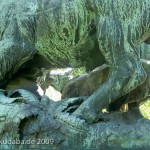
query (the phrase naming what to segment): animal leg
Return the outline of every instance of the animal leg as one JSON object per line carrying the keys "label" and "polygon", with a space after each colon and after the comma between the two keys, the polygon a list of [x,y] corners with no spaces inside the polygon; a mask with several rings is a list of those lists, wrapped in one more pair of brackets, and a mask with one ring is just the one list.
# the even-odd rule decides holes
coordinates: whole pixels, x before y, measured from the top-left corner
{"label": "animal leg", "polygon": [[[126,31],[121,25],[121,23],[115,21],[109,20],[100,20],[104,22],[102,23],[98,29],[98,38],[100,49],[101,49],[110,68],[109,71],[109,75],[107,79],[87,100],[82,103],[79,107],[73,114],[74,115],[85,120],[90,123],[95,122],[99,119],[99,113],[102,109],[110,104],[120,97],[126,94],[144,82],[147,76],[142,66],[139,53],[140,45],[137,45],[137,39],[134,40],[136,41],[128,41],[128,35]],[[133,43],[135,42],[136,44]]]}

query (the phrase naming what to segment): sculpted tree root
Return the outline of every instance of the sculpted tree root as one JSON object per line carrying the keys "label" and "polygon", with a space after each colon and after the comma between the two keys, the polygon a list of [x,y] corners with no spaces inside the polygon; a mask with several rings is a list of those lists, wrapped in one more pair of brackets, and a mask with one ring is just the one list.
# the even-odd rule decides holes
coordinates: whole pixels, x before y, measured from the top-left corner
{"label": "sculpted tree root", "polygon": [[[98,123],[92,124],[86,124],[83,120],[77,119],[72,117],[71,110],[67,116],[65,111],[68,103],[77,101],[80,98],[73,98],[67,99],[63,101],[57,102],[50,100],[46,97],[44,97],[40,100],[36,99],[34,95],[29,92],[25,90],[18,90],[9,97],[7,97],[5,91],[1,91],[1,96],[2,94],[0,105],[0,143],[1,141],[0,149],[8,149],[13,148],[17,149],[28,148],[34,148],[56,150],[60,149],[71,150],[69,149],[75,150],[79,149],[86,150],[90,149],[95,150],[111,149],[136,148],[146,148],[150,147],[150,121],[144,118],[140,114],[137,109],[125,113],[121,112],[105,113],[101,114],[104,119],[100,119]],[[87,99],[83,97],[82,97],[81,99]],[[17,96],[19,98],[13,98]]]}

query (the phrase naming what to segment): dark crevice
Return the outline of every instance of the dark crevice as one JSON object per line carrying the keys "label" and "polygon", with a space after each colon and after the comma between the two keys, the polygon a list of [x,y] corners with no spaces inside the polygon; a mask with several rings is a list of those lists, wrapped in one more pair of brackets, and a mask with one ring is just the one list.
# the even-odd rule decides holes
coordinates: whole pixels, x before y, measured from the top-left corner
{"label": "dark crevice", "polygon": [[69,34],[67,28],[63,28],[63,32],[67,38],[68,36],[69,38]]}
{"label": "dark crevice", "polygon": [[38,115],[34,116],[33,114],[32,116],[25,118],[22,120],[21,121],[18,128],[19,128],[19,132],[18,130],[19,135],[19,139],[20,141],[24,139],[25,135],[25,133],[28,133],[24,130],[31,127],[30,126],[32,122],[36,122]]}
{"label": "dark crevice", "polygon": [[78,44],[80,38],[80,34],[78,33],[80,33],[79,28],[79,24],[76,30],[75,37],[75,44]]}
{"label": "dark crevice", "polygon": [[93,36],[96,35],[96,26],[92,24],[91,23],[90,29],[89,36]]}
{"label": "dark crevice", "polygon": [[6,96],[8,96],[8,92],[6,91],[4,91],[4,96],[8,97]]}
{"label": "dark crevice", "polygon": [[97,120],[99,121],[96,121],[96,123],[99,122],[110,122],[111,119],[106,117],[101,117]]}
{"label": "dark crevice", "polygon": [[150,37],[144,41],[146,44],[150,44]]}
{"label": "dark crevice", "polygon": [[85,99],[77,99],[79,100],[75,100],[74,102],[68,104],[67,108],[62,111],[63,112],[69,113],[73,113],[81,104],[84,100]]}
{"label": "dark crevice", "polygon": [[10,98],[22,97],[21,96],[21,94],[17,91],[15,91],[11,96],[10,94]]}
{"label": "dark crevice", "polygon": [[100,118],[99,117],[98,122],[104,122],[106,120],[104,118]]}

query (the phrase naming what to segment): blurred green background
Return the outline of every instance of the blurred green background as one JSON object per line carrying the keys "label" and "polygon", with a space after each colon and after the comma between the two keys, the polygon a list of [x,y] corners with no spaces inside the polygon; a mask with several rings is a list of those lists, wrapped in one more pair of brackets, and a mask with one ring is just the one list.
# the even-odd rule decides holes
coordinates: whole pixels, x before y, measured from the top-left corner
{"label": "blurred green background", "polygon": [[140,107],[141,114],[146,118],[150,119],[150,98],[149,100],[143,103]]}

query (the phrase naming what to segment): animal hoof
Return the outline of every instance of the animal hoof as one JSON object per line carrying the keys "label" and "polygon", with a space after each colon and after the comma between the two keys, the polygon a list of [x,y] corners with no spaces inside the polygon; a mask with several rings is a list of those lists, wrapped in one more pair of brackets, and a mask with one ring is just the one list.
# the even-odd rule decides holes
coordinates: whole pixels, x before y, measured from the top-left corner
{"label": "animal hoof", "polygon": [[78,110],[74,112],[73,115],[76,116],[76,117],[86,121],[88,124],[89,122],[89,124],[98,122],[99,118],[99,114],[95,113],[96,112],[92,112],[90,111],[85,113],[83,112],[78,112]]}

